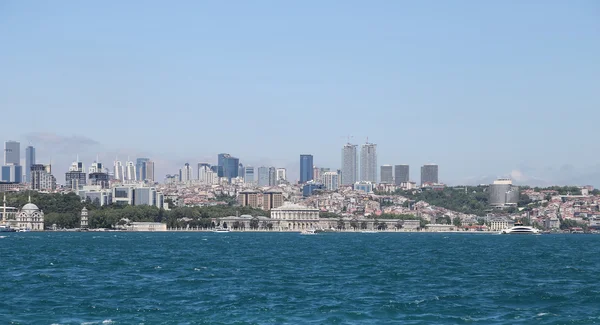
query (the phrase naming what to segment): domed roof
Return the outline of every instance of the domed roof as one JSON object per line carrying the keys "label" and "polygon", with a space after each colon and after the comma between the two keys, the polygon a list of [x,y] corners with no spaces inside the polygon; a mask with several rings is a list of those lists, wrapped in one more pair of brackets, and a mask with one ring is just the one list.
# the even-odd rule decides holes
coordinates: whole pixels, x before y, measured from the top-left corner
{"label": "domed roof", "polygon": [[23,206],[22,210],[34,210],[36,211],[40,209],[34,204],[32,203],[27,203],[27,204]]}

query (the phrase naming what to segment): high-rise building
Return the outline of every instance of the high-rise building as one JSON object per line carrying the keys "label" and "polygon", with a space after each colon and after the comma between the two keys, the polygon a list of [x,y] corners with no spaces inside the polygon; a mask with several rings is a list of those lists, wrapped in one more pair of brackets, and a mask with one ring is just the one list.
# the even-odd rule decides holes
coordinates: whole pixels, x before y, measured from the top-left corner
{"label": "high-rise building", "polygon": [[250,166],[247,166],[243,169],[245,169],[244,176],[244,182],[248,184],[252,184],[255,182],[255,178],[254,167]]}
{"label": "high-rise building", "polygon": [[197,179],[203,184],[212,184],[212,180],[211,179],[209,183],[208,174],[210,172],[214,174],[210,167],[210,164],[206,163],[198,163],[197,168],[198,168],[197,175]]}
{"label": "high-rise building", "polygon": [[197,179],[201,181],[202,183],[203,179],[202,176],[206,171],[211,170],[211,164],[202,162],[197,164]]}
{"label": "high-rise building", "polygon": [[311,180],[313,180],[313,156],[309,154],[304,154],[300,155],[300,183],[305,183]]}
{"label": "high-rise building", "polygon": [[200,165],[199,163],[198,178],[199,182],[202,184],[206,185],[210,185],[218,183],[218,179],[217,175],[210,167],[210,165],[206,164]]}
{"label": "high-rise building", "polygon": [[390,184],[394,183],[393,182],[393,167],[390,165],[383,165],[381,166],[380,175],[381,183]]}
{"label": "high-rise building", "polygon": [[26,148],[25,163],[26,182],[31,184],[31,169],[32,165],[36,164],[35,148],[32,146],[29,146]]}
{"label": "high-rise building", "polygon": [[269,186],[274,186],[278,184],[277,179],[276,168],[274,167],[269,167]]}
{"label": "high-rise building", "polygon": [[267,186],[269,186],[269,169],[266,167],[263,166],[259,167],[257,172],[258,174],[258,186],[262,187]]}
{"label": "high-rise building", "polygon": [[73,191],[77,191],[81,188],[87,184],[86,173],[85,174],[83,163],[78,161],[73,162],[68,171],[65,175],[65,186],[69,189]]}
{"label": "high-rise building", "polygon": [[395,185],[399,186],[403,183],[408,183],[409,181],[409,165],[396,165],[394,166],[395,172],[394,178],[395,182]]}
{"label": "high-rise building", "polygon": [[51,173],[51,165],[36,164],[31,165],[31,183],[31,189],[39,191],[50,191],[56,189],[56,181],[55,177]]}
{"label": "high-rise building", "polygon": [[287,181],[286,169],[284,168],[277,168],[276,172],[277,176],[276,175],[278,183]]}
{"label": "high-rise building", "polygon": [[124,181],[124,170],[121,161],[115,160],[114,163],[113,176],[115,180]]}
{"label": "high-rise building", "polygon": [[274,188],[264,192],[263,195],[263,209],[268,210],[275,208],[277,208],[283,206],[283,195],[281,190],[277,189]]}
{"label": "high-rise building", "polygon": [[321,180],[321,169],[319,167],[313,166],[312,175],[312,180],[317,181],[315,182],[320,182]]}
{"label": "high-rise building", "polygon": [[245,179],[245,172],[244,165],[241,163],[239,163],[238,172],[238,177],[244,179]]}
{"label": "high-rise building", "polygon": [[155,172],[154,174],[155,169],[154,162],[150,160],[145,162],[145,176],[144,180],[151,182],[149,183],[154,183],[155,181]]}
{"label": "high-rise building", "polygon": [[146,163],[151,160],[148,158],[137,158],[136,161],[136,166],[137,180],[142,181],[146,180],[147,178],[147,167]]}
{"label": "high-rise building", "polygon": [[182,169],[180,169],[180,181],[183,182],[190,182],[192,179],[192,169],[189,163],[186,163]]}
{"label": "high-rise building", "polygon": [[133,161],[128,161],[127,163],[126,161],[125,172],[125,180],[128,181],[136,181],[137,179],[136,166]]}
{"label": "high-rise building", "polygon": [[326,189],[330,191],[334,191],[338,189],[339,187],[339,174],[336,172],[326,172],[322,174],[323,183]]}
{"label": "high-rise building", "polygon": [[89,174],[96,173],[100,173],[104,172],[103,169],[102,163],[95,161],[95,162],[91,164],[88,170]]}
{"label": "high-rise building", "polygon": [[495,181],[490,185],[488,190],[489,194],[489,205],[496,208],[500,208],[512,205],[516,206],[519,200],[519,189],[517,186],[513,186],[511,179],[506,178],[502,178]]}
{"label": "high-rise building", "polygon": [[20,143],[16,141],[6,141],[5,143],[4,154],[4,164],[7,165],[20,165]]}
{"label": "high-rise building", "polygon": [[105,171],[101,162],[96,161],[89,166],[88,181],[89,185],[97,185],[104,189],[109,188],[109,175]]}
{"label": "high-rise building", "polygon": [[238,177],[239,169],[239,159],[230,155],[231,154],[222,153],[218,155],[218,177],[226,177],[230,182],[232,178]]}
{"label": "high-rise building", "polygon": [[370,143],[367,142],[361,146],[360,175],[360,180],[364,182],[368,182],[377,183],[377,159],[376,144]]}
{"label": "high-rise building", "polygon": [[427,164],[421,167],[421,186],[425,185],[426,184],[432,184],[439,183],[438,178],[438,165],[434,164]]}
{"label": "high-rise building", "polygon": [[7,164],[7,165],[1,167],[1,180],[4,182],[18,183],[22,183],[23,181],[23,173],[22,166],[13,164]]}
{"label": "high-rise building", "polygon": [[352,185],[358,181],[358,168],[357,149],[357,145],[348,143],[342,147],[342,156],[341,179],[341,185]]}

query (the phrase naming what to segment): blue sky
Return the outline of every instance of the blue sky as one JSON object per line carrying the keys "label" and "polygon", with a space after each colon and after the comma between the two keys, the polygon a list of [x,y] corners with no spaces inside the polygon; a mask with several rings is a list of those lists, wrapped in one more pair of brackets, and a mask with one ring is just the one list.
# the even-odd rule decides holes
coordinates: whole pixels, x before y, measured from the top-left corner
{"label": "blue sky", "polygon": [[451,185],[511,174],[522,182],[595,182],[600,187],[600,155],[597,145],[600,111],[600,1],[239,1],[233,2],[169,1],[66,1],[54,2],[10,0],[0,2],[0,78],[1,140],[22,140],[22,151],[29,140],[38,148],[38,160],[51,160],[59,179],[77,153],[88,166],[97,154],[109,165],[115,156],[149,156],[157,161],[158,176],[175,172],[184,162],[215,161],[218,152],[227,152],[252,165],[269,164],[286,167],[296,179],[300,153],[313,153],[316,166],[340,168],[341,147],[349,134],[357,144],[368,140],[378,144],[379,164],[411,164],[411,177],[418,181],[418,165],[434,162],[440,164],[440,178]]}

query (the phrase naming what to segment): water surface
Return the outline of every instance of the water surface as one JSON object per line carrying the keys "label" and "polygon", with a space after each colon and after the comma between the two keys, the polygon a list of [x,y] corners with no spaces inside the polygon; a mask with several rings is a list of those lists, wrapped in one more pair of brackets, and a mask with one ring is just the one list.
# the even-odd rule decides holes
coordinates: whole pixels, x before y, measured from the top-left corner
{"label": "water surface", "polygon": [[600,324],[600,235],[505,236],[486,234],[370,233],[330,233],[304,237],[295,233],[48,233],[11,233],[0,239],[0,324],[344,324]]}

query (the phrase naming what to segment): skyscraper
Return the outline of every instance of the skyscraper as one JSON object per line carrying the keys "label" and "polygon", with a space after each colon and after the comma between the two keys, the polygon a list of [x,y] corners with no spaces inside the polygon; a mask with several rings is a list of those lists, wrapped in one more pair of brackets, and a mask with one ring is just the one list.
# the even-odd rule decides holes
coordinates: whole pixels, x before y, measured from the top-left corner
{"label": "skyscraper", "polygon": [[341,179],[341,185],[352,185],[358,181],[358,170],[357,149],[357,145],[347,143],[342,149],[342,156]]}
{"label": "skyscraper", "polygon": [[33,146],[29,146],[26,148],[25,165],[26,181],[27,183],[31,183],[31,169],[32,165],[36,164],[35,148]]}
{"label": "skyscraper", "polygon": [[39,191],[48,191],[56,189],[56,181],[55,177],[51,173],[51,166],[49,165],[46,166],[42,164],[33,164],[31,167],[31,189]]}
{"label": "skyscraper", "polygon": [[322,174],[323,183],[326,189],[330,191],[334,191],[338,189],[339,187],[339,177],[338,173],[334,172],[326,172]]}
{"label": "skyscraper", "polygon": [[206,163],[198,163],[198,170],[197,175],[198,175],[197,179],[199,180],[201,184],[212,184],[213,179],[210,179],[209,173],[214,174],[210,167],[210,164]]}
{"label": "skyscraper", "polygon": [[313,180],[313,156],[309,154],[304,154],[300,155],[300,183],[305,183],[311,180]]}
{"label": "skyscraper", "polygon": [[6,141],[5,143],[4,154],[4,164],[7,165],[20,165],[20,143],[15,141]]}
{"label": "skyscraper", "polygon": [[274,167],[269,167],[269,186],[276,186],[277,184],[277,177],[276,168]]}
{"label": "skyscraper", "polygon": [[421,185],[422,187],[425,183],[426,184],[438,183],[438,165],[434,164],[427,164],[421,167]]}
{"label": "skyscraper", "polygon": [[189,163],[186,163],[182,169],[180,171],[180,181],[183,182],[188,182],[192,180],[192,169]]}
{"label": "skyscraper", "polygon": [[136,166],[137,180],[142,181],[143,181],[147,179],[147,167],[146,162],[150,161],[150,159],[148,158],[137,158],[136,161]]}
{"label": "skyscraper", "polygon": [[123,167],[121,162],[120,160],[119,162],[117,158],[114,162],[114,170],[113,175],[115,180],[124,181],[124,172]]}
{"label": "skyscraper", "polygon": [[245,172],[244,165],[241,163],[239,163],[238,172],[238,177],[244,179],[245,179]]}
{"label": "skyscraper", "polygon": [[243,169],[245,169],[244,176],[244,182],[250,184],[254,183],[255,182],[255,178],[254,167],[250,166],[247,166]]}
{"label": "skyscraper", "polygon": [[201,181],[202,182],[206,180],[203,177],[204,174],[205,176],[206,171],[211,170],[211,165],[208,163],[204,163],[202,162],[197,164],[197,179]]}
{"label": "skyscraper", "polygon": [[125,180],[130,181],[136,181],[137,179],[136,166],[133,161],[128,161],[126,162],[125,171]]}
{"label": "skyscraper", "polygon": [[258,168],[258,186],[262,187],[266,186],[269,186],[269,169],[266,167],[263,166]]}
{"label": "skyscraper", "polygon": [[382,164],[380,173],[381,183],[390,184],[394,183],[393,182],[393,167],[390,165],[383,165]]}
{"label": "skyscraper", "polygon": [[377,161],[376,144],[370,143],[367,142],[361,146],[360,175],[360,180],[375,183],[377,182]]}
{"label": "skyscraper", "polygon": [[276,172],[277,174],[277,181],[280,182],[284,182],[287,180],[286,169],[284,168],[277,168]]}
{"label": "skyscraper", "polygon": [[73,191],[76,191],[82,187],[87,184],[86,173],[85,174],[83,163],[78,160],[73,162],[68,171],[65,175],[65,186]]}
{"label": "skyscraper", "polygon": [[403,183],[405,183],[409,182],[409,165],[396,165],[394,166],[395,170],[395,174],[394,177],[395,181],[395,185],[399,186]]}
{"label": "skyscraper", "polygon": [[230,155],[231,154],[222,153],[218,155],[218,177],[226,177],[230,182],[232,178],[238,177],[239,169],[239,159]]}
{"label": "skyscraper", "polygon": [[155,178],[154,170],[155,170],[153,161],[150,160],[145,162],[145,176],[144,180],[146,180],[154,184]]}
{"label": "skyscraper", "polygon": [[1,167],[1,181],[15,183],[22,183],[23,181],[22,177],[23,175],[22,166],[19,165],[9,164]]}

